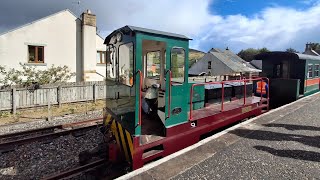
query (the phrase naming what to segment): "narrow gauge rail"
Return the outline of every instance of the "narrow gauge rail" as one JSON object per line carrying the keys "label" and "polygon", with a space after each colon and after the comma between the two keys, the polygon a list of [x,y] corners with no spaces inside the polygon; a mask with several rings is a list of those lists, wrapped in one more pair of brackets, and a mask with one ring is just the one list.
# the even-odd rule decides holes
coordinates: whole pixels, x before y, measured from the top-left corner
{"label": "narrow gauge rail", "polygon": [[9,151],[16,146],[26,144],[44,139],[53,139],[62,136],[74,133],[76,133],[89,129],[93,128],[102,124],[102,118],[96,118],[98,119],[93,119],[80,122],[64,124],[62,125],[53,126],[45,128],[42,128],[31,130],[8,134],[2,135],[0,137],[0,150],[1,152],[5,151]]}
{"label": "narrow gauge rail", "polygon": [[42,178],[42,180],[54,180],[71,178],[76,177],[83,173],[85,173],[89,171],[94,170],[100,167],[107,166],[106,161],[105,159],[100,159],[98,160],[97,160],[87,164],[73,168],[66,171],[55,174]]}
{"label": "narrow gauge rail", "polygon": [[50,180],[71,179],[79,179],[80,176],[84,176],[80,178],[86,177],[84,178],[86,179],[100,179],[109,180],[114,179],[123,175],[128,172],[128,170],[123,168],[123,164],[114,164],[106,159],[107,158],[101,158],[94,160],[87,164],[78,166],[68,170],[62,172],[58,172],[41,178],[41,180]]}

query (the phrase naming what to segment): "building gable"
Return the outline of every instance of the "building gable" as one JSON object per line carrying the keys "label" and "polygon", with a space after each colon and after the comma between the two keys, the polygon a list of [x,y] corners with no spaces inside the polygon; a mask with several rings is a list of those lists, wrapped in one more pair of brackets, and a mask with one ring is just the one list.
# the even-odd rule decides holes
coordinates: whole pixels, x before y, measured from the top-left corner
{"label": "building gable", "polygon": [[0,36],[2,36],[21,29],[26,28],[31,25],[42,22],[43,21],[49,19],[58,15],[64,14],[68,14],[72,16],[76,19],[78,19],[69,9],[65,9],[65,10],[60,11],[56,13],[50,15],[37,20],[31,22],[18,27],[7,31],[2,33],[0,33]]}

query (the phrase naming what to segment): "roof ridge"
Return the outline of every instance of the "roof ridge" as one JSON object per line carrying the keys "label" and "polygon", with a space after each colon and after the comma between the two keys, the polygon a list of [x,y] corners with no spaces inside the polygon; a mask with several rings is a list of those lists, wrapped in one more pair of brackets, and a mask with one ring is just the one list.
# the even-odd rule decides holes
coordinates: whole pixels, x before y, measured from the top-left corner
{"label": "roof ridge", "polygon": [[68,12],[76,18],[79,19],[71,10],[67,8],[67,9],[62,10],[52,14],[48,15],[36,20],[30,22],[17,27],[9,30],[2,33],[0,33],[0,36],[7,34],[11,32],[13,32],[29,25],[39,22],[48,18],[67,11]]}

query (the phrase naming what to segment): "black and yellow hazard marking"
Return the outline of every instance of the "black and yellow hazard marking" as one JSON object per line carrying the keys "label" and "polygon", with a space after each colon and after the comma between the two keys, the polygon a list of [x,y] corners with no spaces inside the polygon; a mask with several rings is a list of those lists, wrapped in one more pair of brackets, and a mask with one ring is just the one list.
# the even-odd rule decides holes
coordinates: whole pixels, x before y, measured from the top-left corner
{"label": "black and yellow hazard marking", "polygon": [[133,149],[133,142],[132,137],[128,131],[122,127],[122,125],[118,122],[116,120],[111,114],[107,114],[106,112],[105,116],[104,125],[106,126],[109,124],[111,124],[110,128],[114,136],[121,151],[122,152],[123,152],[125,157],[128,162],[132,161]]}

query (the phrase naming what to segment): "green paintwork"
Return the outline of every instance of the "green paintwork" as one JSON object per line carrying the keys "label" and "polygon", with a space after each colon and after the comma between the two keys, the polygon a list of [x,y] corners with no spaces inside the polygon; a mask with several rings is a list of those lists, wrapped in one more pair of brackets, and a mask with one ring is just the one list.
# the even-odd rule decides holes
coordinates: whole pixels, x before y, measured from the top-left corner
{"label": "green paintwork", "polygon": [[[166,49],[166,70],[170,69],[171,48],[178,47],[185,49],[185,82],[181,84],[177,85],[172,85],[171,94],[171,106],[169,111],[168,107],[169,97],[169,93],[166,93],[166,107],[165,114],[167,118],[168,116],[168,112],[173,110],[173,109],[178,107],[182,109],[181,113],[174,115],[170,114],[169,118],[166,119],[165,126],[169,127],[183,123],[188,122],[188,106],[190,90],[188,82],[188,60],[187,62],[189,51],[189,41],[186,39],[182,39],[171,37],[167,37],[159,35],[153,35],[142,33],[136,33],[135,40],[136,40],[135,53],[135,71],[142,70],[142,44],[143,40],[149,40],[160,41],[165,42],[167,46]],[[135,120],[135,124],[138,124],[139,118],[139,86],[140,78],[138,73],[135,80],[136,88],[136,107]],[[135,135],[141,135],[141,126],[137,126],[135,130]],[[169,92],[169,81],[166,81],[166,92]],[[166,75],[166,79],[169,79],[170,75],[168,72]]]}
{"label": "green paintwork", "polygon": [[[204,107],[205,99],[205,87],[203,86],[195,86],[193,92],[193,100],[192,98],[193,106],[193,110],[195,110],[200,109]],[[191,90],[192,86],[195,83],[189,83],[189,88],[187,89]],[[188,108],[188,111],[190,111],[190,101],[189,99],[188,106],[189,104]]]}
{"label": "green paintwork", "polygon": [[[319,61],[317,60],[306,60],[305,67],[305,79],[310,80],[314,78],[319,78],[315,76],[315,71],[314,73],[315,68],[315,64],[319,64]],[[319,85],[304,85],[304,94],[302,95],[307,96],[319,91]],[[308,65],[311,64],[312,64],[313,68],[313,77],[309,78],[308,77]]]}
{"label": "green paintwork", "polygon": [[319,85],[313,85],[305,87],[306,91],[304,94],[306,96],[310,95],[319,91]]}

